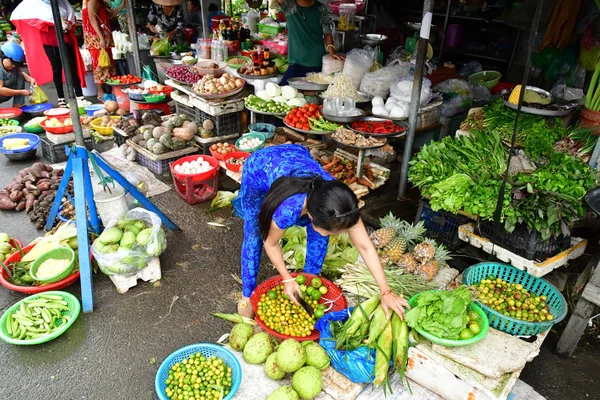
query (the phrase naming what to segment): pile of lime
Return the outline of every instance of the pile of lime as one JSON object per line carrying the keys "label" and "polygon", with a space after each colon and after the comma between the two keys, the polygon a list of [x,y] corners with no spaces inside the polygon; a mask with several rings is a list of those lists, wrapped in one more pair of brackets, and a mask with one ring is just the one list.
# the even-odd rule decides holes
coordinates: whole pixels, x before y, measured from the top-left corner
{"label": "pile of lime", "polygon": [[19,122],[17,120],[5,118],[0,118],[0,126],[18,126],[19,124]]}
{"label": "pile of lime", "polygon": [[484,279],[474,286],[476,291],[478,300],[492,309],[507,316],[521,320],[531,322],[538,322],[551,321],[555,318],[550,312],[546,296],[539,296],[534,293],[527,290],[521,284],[509,283],[499,278],[490,275],[488,279]]}
{"label": "pile of lime", "polygon": [[232,371],[223,360],[215,356],[207,357],[198,352],[179,362],[173,365],[169,371],[168,377],[165,382],[166,386],[166,394],[169,399],[197,399],[216,400],[224,398],[228,395],[232,385]]}
{"label": "pile of lime", "polygon": [[471,310],[467,314],[467,324],[465,328],[461,331],[459,336],[461,340],[465,340],[470,339],[478,335],[481,331],[480,321],[480,317],[476,312]]}

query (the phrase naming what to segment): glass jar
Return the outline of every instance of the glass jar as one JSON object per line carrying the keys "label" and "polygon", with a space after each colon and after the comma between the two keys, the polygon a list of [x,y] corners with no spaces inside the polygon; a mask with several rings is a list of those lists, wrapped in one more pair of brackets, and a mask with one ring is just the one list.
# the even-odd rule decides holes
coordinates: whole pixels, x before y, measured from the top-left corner
{"label": "glass jar", "polygon": [[199,57],[202,59],[210,59],[211,57],[212,39],[201,39],[199,44]]}
{"label": "glass jar", "polygon": [[357,12],[357,7],[355,3],[343,3],[345,4],[340,4],[339,8],[339,12],[338,31],[354,31],[356,27],[355,19]]}

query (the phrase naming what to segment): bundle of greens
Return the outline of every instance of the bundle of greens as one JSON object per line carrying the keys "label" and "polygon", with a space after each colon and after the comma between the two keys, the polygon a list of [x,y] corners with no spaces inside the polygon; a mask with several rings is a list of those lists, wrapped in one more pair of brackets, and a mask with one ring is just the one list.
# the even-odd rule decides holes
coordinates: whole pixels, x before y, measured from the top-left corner
{"label": "bundle of greens", "polygon": [[598,140],[598,136],[592,135],[590,128],[585,128],[580,125],[578,125],[569,132],[568,136],[556,142],[553,146],[555,151],[565,153],[579,158],[586,162],[588,162]]}
{"label": "bundle of greens", "polygon": [[[341,269],[348,263],[355,263],[358,258],[358,251],[351,241],[347,232],[339,235],[332,235],[329,239],[328,250],[322,267],[321,274],[329,279],[337,279],[341,274]],[[303,269],[305,263],[307,239],[306,228],[302,227],[292,227],[286,230],[280,241],[282,249],[283,256],[289,270],[294,271]]]}
{"label": "bundle of greens", "polygon": [[439,338],[454,340],[458,340],[462,331],[468,323],[467,316],[468,306],[472,303],[470,290],[465,286],[461,286],[452,291],[448,291],[444,290],[423,292],[417,298],[415,302],[416,306],[406,313],[405,319],[409,327],[414,328],[419,328]]}

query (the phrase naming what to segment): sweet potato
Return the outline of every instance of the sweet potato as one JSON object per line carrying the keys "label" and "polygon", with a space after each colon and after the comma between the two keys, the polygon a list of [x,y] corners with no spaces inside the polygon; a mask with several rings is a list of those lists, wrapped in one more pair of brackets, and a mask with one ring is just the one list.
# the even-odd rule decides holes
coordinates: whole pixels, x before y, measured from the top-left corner
{"label": "sweet potato", "polygon": [[28,212],[32,209],[33,205],[34,200],[35,202],[35,198],[34,194],[29,194],[26,199],[26,208],[25,206],[26,212]]}
{"label": "sweet potato", "polygon": [[11,201],[16,202],[18,202],[23,196],[22,192],[16,191],[12,191],[14,192],[11,192],[9,197]]}
{"label": "sweet potato", "polygon": [[1,197],[0,200],[0,209],[3,210],[9,210],[16,209],[14,208],[18,205],[16,203],[5,197]]}
{"label": "sweet potato", "polygon": [[26,202],[23,200],[21,200],[16,206],[15,210],[18,211],[22,211],[24,210],[26,206]]}
{"label": "sweet potato", "polygon": [[31,192],[35,190],[37,190],[37,188],[34,184],[30,182],[26,182],[25,185],[26,188]]}
{"label": "sweet potato", "polygon": [[30,193],[30,191],[26,188],[22,190],[23,196],[24,197],[26,198]]}
{"label": "sweet potato", "polygon": [[54,171],[53,170],[52,166],[51,165],[43,164],[42,164],[45,170],[45,171],[50,172]]}
{"label": "sweet potato", "polygon": [[51,185],[49,182],[44,182],[42,183],[38,183],[37,185],[37,189],[43,192],[44,191],[50,189]]}
{"label": "sweet potato", "polygon": [[36,180],[36,179],[33,175],[29,174],[26,174],[22,179],[22,183],[31,182],[35,182]]}
{"label": "sweet potato", "polygon": [[40,162],[35,162],[29,169],[30,174],[37,178],[41,178],[42,176],[42,172],[46,172],[44,168],[44,164]]}
{"label": "sweet potato", "polygon": [[50,186],[50,190],[57,190],[59,185],[57,184],[53,184]]}

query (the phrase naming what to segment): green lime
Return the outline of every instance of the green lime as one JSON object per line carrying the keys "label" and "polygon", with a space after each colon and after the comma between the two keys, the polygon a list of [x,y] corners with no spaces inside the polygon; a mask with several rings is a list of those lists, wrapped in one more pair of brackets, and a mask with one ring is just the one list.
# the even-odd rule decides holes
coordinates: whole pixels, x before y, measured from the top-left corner
{"label": "green lime", "polygon": [[476,322],[474,322],[469,325],[469,330],[474,334],[472,335],[477,335],[481,332],[481,328],[479,326]]}
{"label": "green lime", "polygon": [[318,287],[320,288],[318,289],[321,294],[324,295],[328,293],[328,288],[325,286],[320,286],[322,287]]}
{"label": "green lime", "polygon": [[312,299],[317,301],[320,300],[322,295],[321,294],[318,290],[313,290],[311,294]]}
{"label": "green lime", "polygon": [[321,304],[318,305],[317,308],[318,309],[325,311],[326,307],[326,305],[321,303]]}
{"label": "green lime", "polygon": [[308,286],[306,289],[306,293],[309,295],[311,295],[315,289],[311,286]]}
{"label": "green lime", "polygon": [[315,319],[319,319],[324,316],[324,311],[317,308],[314,312],[314,317]]}
{"label": "green lime", "polygon": [[460,333],[460,339],[464,340],[472,338],[474,336],[470,329],[464,328]]}
{"label": "green lime", "polygon": [[318,289],[319,288],[322,286],[322,282],[321,278],[317,277],[316,277],[312,279],[311,284],[313,287]]}
{"label": "green lime", "polygon": [[304,284],[306,281],[306,277],[304,275],[300,274],[301,275],[296,276],[296,282],[300,285]]}
{"label": "green lime", "polygon": [[277,298],[278,296],[277,291],[273,290],[270,290],[268,293],[268,298],[272,300],[278,299]]}

